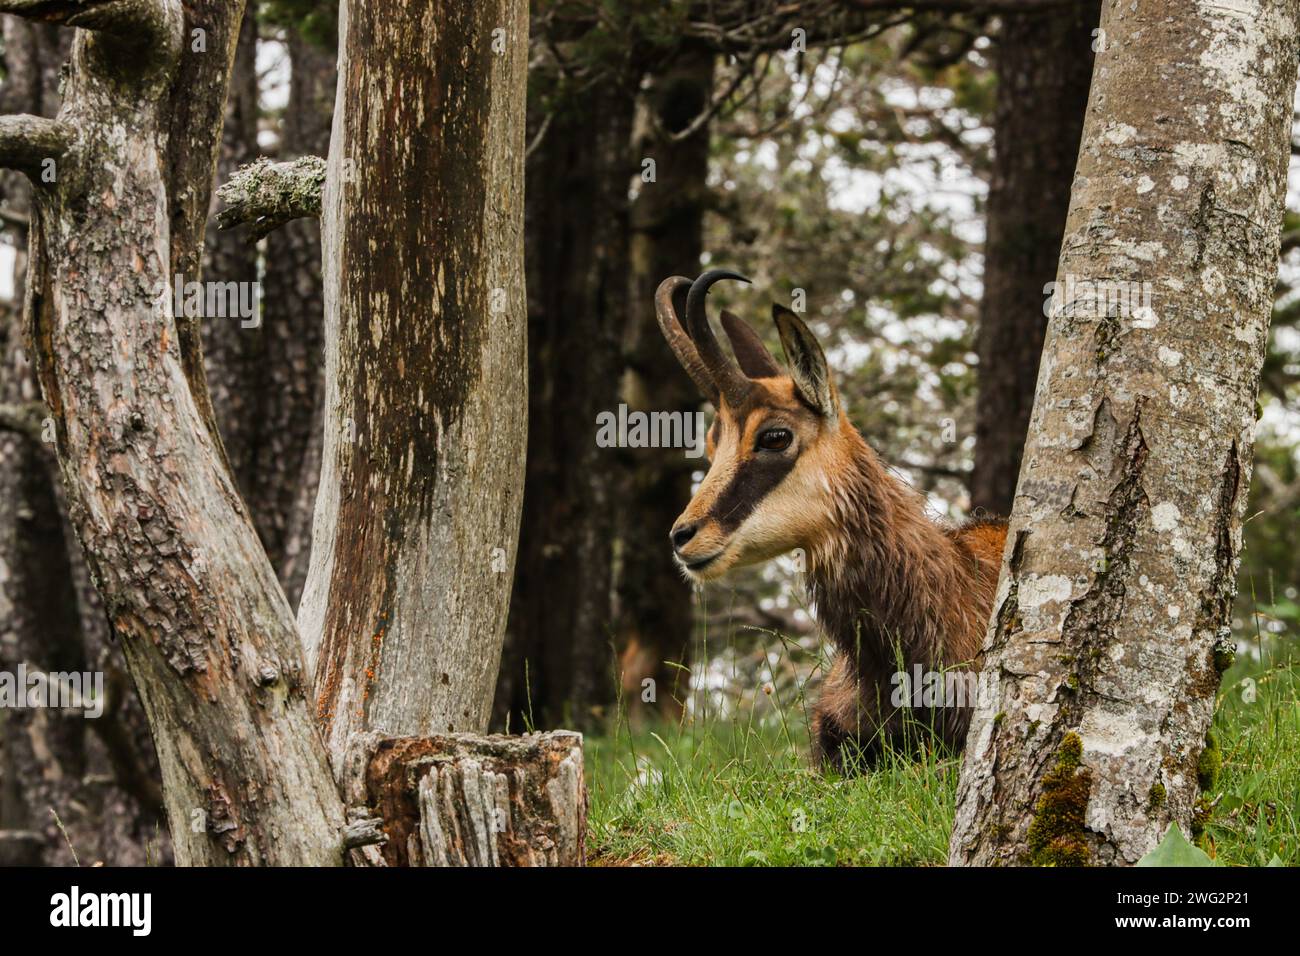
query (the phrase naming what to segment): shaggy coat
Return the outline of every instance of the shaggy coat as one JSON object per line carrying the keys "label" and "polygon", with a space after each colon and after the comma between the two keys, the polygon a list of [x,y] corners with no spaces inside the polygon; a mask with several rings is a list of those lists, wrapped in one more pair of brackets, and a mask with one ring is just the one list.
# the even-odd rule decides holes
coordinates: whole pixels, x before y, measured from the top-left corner
{"label": "shaggy coat", "polygon": [[[958,751],[963,746],[973,701],[968,693],[937,708],[910,706],[918,685],[902,685],[896,675],[922,673],[979,671],[981,648],[995,592],[1006,535],[1005,521],[977,520],[949,529],[929,519],[921,495],[890,473],[859,434],[850,428],[837,439],[845,460],[832,476],[836,505],[823,534],[809,550],[809,589],[819,624],[838,652],[813,711],[814,737],[820,758],[843,769],[847,756],[874,762],[884,745],[907,752],[925,743],[931,733]],[[893,702],[899,685],[908,703],[900,708]]]}

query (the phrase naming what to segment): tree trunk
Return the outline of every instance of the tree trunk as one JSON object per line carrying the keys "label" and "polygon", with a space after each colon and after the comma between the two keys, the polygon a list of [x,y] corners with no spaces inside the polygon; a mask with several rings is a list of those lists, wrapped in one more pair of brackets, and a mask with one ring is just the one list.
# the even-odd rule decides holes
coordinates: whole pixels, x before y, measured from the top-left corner
{"label": "tree trunk", "polygon": [[[62,524],[52,483],[52,457],[41,441],[39,393],[22,330],[21,311],[13,301],[0,303],[0,402],[9,408],[35,408],[34,432],[0,429],[0,672],[14,674],[19,664],[42,670],[85,670],[85,653],[68,572]],[[47,808],[65,806],[84,769],[84,722],[49,710],[16,709],[0,712],[0,837],[14,859],[59,861],[63,859],[56,826]],[[52,114],[59,106],[55,82],[62,57],[57,29],[5,16],[3,45],[5,76],[0,92],[0,111]],[[31,215],[29,188],[20,172],[0,172],[5,211],[13,217],[5,231],[16,253],[15,292],[22,290],[27,229],[18,223]]]}
{"label": "tree trunk", "polygon": [[[122,673],[121,650],[110,645],[108,622],[72,530],[52,445],[44,441],[44,410],[18,308],[0,304],[0,403],[34,408],[39,433],[0,432],[0,655],[0,669],[12,673],[19,662],[36,671],[96,671],[105,673],[105,710],[99,718],[85,722],[79,713],[56,710],[15,710],[6,714],[0,741],[0,829],[23,825],[35,828],[46,863],[71,866],[74,852],[85,862],[107,860],[124,866],[171,860],[167,835],[156,830],[162,811],[156,758],[140,702]],[[0,113],[26,112],[50,117],[58,110],[60,69],[70,53],[71,32],[4,16],[5,81],[0,99]],[[0,173],[10,238],[16,250],[15,289],[20,298],[26,275],[27,218],[31,212],[29,187],[20,173]],[[10,847],[31,849],[30,843],[18,838]]]}
{"label": "tree trunk", "polygon": [[1004,572],[985,650],[986,687],[970,729],[950,853],[952,864],[1133,863],[1154,846],[1172,822],[1189,831],[1198,823],[1198,770],[1222,669],[1232,651],[1227,626],[1251,467],[1256,396],[1276,278],[1296,71],[1297,6],[1285,0],[1256,0],[1235,5],[1150,0],[1139,5],[1108,4],[1101,21],[1106,47],[1097,62],[1026,451],[1018,485]]}
{"label": "tree trunk", "polygon": [[337,768],[353,733],[365,730],[408,736],[486,729],[501,648],[520,514],[526,427],[525,312],[522,254],[523,119],[527,54],[527,9],[523,0],[496,0],[471,6],[446,0],[358,0],[341,5],[339,82],[323,209],[326,310],[326,393],[323,461],[311,563],[299,617],[318,696],[316,712]]}
{"label": "tree trunk", "polygon": [[585,863],[586,797],[581,735],[566,730],[526,736],[479,736],[463,734],[425,738],[384,738],[373,734],[361,739],[364,791],[355,795],[358,801],[379,809],[387,842],[371,854],[389,866],[581,866]]}
{"label": "tree trunk", "polygon": [[[233,63],[245,12],[246,0],[185,0],[180,5],[184,18],[180,55],[172,72],[160,112],[166,147],[164,178],[167,189],[169,228],[169,280],[179,275],[187,281],[199,281],[205,234]],[[181,361],[197,410],[221,459],[225,454],[207,384],[202,353],[201,317],[183,314],[174,316]],[[148,0],[157,5],[165,0]]]}
{"label": "tree trunk", "polygon": [[[699,393],[663,341],[652,306],[655,289],[669,275],[694,276],[700,272],[710,139],[707,122],[683,141],[673,142],[668,134],[680,134],[707,108],[713,93],[714,54],[705,48],[687,47],[670,67],[652,76],[644,102],[637,155],[656,158],[656,182],[641,184],[632,211],[631,267],[632,297],[626,322],[624,396],[630,409],[692,414],[700,409]],[[639,449],[629,453],[619,525],[618,638],[622,691],[630,713],[673,719],[679,714],[686,681],[680,665],[689,665],[693,594],[672,560],[667,534],[690,496],[692,472],[703,467],[703,460],[687,458],[682,449]],[[652,688],[654,701],[645,700],[646,690]]]}
{"label": "tree trunk", "polygon": [[1005,516],[1010,512],[1032,405],[1047,321],[1044,290],[1055,277],[1092,73],[1094,33],[1099,20],[1100,0],[1089,0],[1041,12],[1003,15],[996,50],[998,93],[994,121],[995,148],[986,215],[985,265],[977,344],[979,363],[975,458],[970,490],[972,506]]}
{"label": "tree trunk", "polygon": [[635,165],[628,160],[635,92],[617,82],[606,82],[564,100],[527,166],[528,372],[530,390],[527,468],[519,558],[510,610],[509,639],[496,699],[496,726],[517,730],[533,721],[536,726],[591,726],[614,700],[611,599],[617,450],[598,448],[594,440],[598,412],[617,408],[621,362],[619,337],[627,311],[627,191]]}
{"label": "tree trunk", "polygon": [[[206,54],[192,53],[178,2],[158,1],[75,10],[79,25],[63,106],[56,121],[11,116],[0,120],[0,151],[7,166],[22,168],[39,188],[28,299],[39,379],[51,417],[73,521],[149,718],[161,763],[169,820],[179,862],[193,864],[327,864],[341,861],[342,807],[308,711],[299,642],[291,613],[222,462],[220,449],[188,380],[172,306],[170,278],[201,241],[203,213],[194,226],[189,201],[206,189],[181,171],[210,176],[235,37],[211,26]],[[184,108],[162,107],[173,79],[195,69],[187,57],[205,60]],[[243,4],[203,4],[215,23],[238,24]],[[41,8],[41,16],[67,17],[63,9]]]}

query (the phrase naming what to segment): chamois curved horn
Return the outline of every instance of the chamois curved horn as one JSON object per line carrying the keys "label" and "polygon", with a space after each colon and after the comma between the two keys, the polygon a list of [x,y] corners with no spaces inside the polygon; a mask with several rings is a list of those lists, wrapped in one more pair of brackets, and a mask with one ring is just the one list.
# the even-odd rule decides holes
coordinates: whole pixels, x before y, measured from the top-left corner
{"label": "chamois curved horn", "polygon": [[749,380],[737,365],[727,357],[714,335],[708,321],[705,306],[705,299],[711,286],[722,279],[735,279],[749,284],[749,279],[737,273],[721,269],[705,271],[692,283],[688,294],[686,311],[687,327],[703,364],[717,386],[722,396],[732,404],[738,404],[750,388]]}
{"label": "chamois curved horn", "polygon": [[674,296],[691,285],[691,280],[682,276],[672,276],[660,283],[655,294],[655,306],[657,319],[662,332],[671,349],[684,369],[695,383],[704,398],[716,405],[719,397],[718,388],[702,361],[694,344],[684,327],[674,303]]}

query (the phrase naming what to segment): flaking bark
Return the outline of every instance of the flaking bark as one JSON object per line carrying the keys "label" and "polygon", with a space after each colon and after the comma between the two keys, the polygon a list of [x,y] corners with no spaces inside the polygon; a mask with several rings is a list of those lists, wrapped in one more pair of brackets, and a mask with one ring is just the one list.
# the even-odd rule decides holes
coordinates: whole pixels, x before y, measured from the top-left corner
{"label": "flaking bark", "polygon": [[522,736],[460,734],[425,738],[385,738],[370,734],[360,738],[365,786],[357,795],[378,812],[384,839],[382,846],[366,852],[372,862],[387,865],[505,867],[576,866],[584,865],[587,804],[581,735],[568,730]]}

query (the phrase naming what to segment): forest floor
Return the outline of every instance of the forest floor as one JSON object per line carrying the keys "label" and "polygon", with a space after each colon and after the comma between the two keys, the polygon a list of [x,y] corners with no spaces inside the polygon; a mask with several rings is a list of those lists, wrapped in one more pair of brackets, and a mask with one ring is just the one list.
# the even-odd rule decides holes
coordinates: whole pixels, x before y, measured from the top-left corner
{"label": "forest floor", "polygon": [[[727,720],[708,718],[631,732],[624,723],[607,737],[588,735],[586,747],[590,803],[588,856],[591,865],[878,865],[889,866],[944,865],[960,762],[951,754],[932,754],[917,760],[889,754],[880,768],[852,779],[812,769],[808,755],[809,739],[801,701],[787,708],[762,697],[748,712]],[[1213,727],[1223,765],[1206,794],[1212,810],[1201,844],[1220,864],[1263,866],[1275,858],[1286,865],[1300,865],[1300,662],[1265,660],[1247,653],[1225,674]]]}

